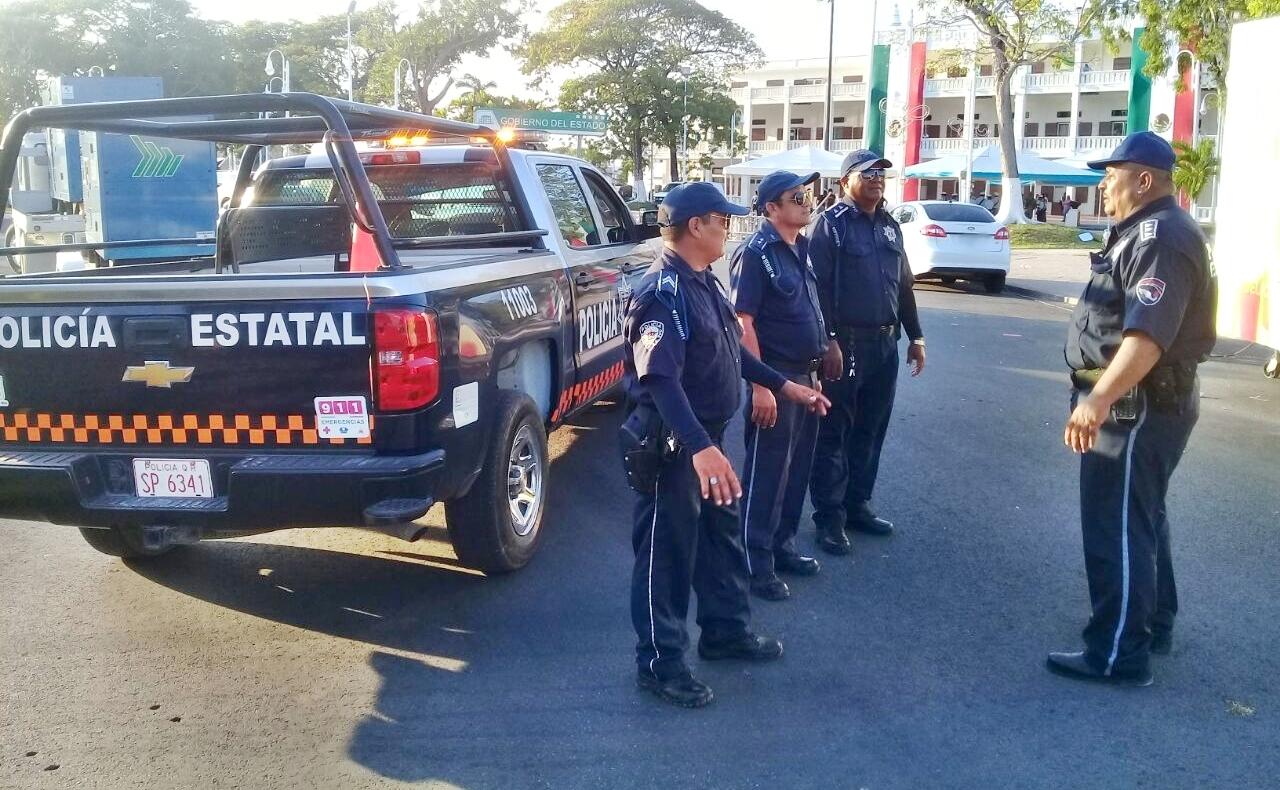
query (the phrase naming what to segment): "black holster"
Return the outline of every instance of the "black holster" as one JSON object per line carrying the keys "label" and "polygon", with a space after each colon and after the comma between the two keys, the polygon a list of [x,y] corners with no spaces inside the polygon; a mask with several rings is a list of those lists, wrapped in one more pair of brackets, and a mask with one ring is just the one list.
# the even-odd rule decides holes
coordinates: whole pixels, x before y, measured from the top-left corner
{"label": "black holster", "polygon": [[1143,382],[1153,408],[1163,411],[1181,413],[1185,399],[1195,386],[1196,369],[1194,365],[1174,364],[1155,368],[1150,372]]}
{"label": "black holster", "polygon": [[653,493],[661,466],[676,454],[677,449],[673,433],[666,426],[656,408],[648,404],[641,404],[634,407],[619,429],[619,442],[623,466],[629,487],[640,493]]}

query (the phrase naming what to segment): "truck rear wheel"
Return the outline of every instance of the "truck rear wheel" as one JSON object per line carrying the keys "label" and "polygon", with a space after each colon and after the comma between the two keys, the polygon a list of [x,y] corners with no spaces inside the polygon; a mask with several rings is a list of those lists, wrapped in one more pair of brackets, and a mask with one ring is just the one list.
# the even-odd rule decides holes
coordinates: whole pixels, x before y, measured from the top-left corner
{"label": "truck rear wheel", "polygon": [[491,574],[512,572],[527,564],[535,552],[540,539],[546,496],[546,477],[549,465],[546,435],[542,418],[531,399],[518,391],[500,390],[497,395],[494,428],[480,474],[466,495],[446,503],[446,522],[451,542],[460,561],[464,564]]}
{"label": "truck rear wheel", "polygon": [[139,527],[114,526],[106,529],[96,528],[80,528],[81,535],[90,546],[101,553],[124,559],[132,559],[156,557],[166,553],[173,548],[172,544],[159,548],[149,548],[145,546]]}

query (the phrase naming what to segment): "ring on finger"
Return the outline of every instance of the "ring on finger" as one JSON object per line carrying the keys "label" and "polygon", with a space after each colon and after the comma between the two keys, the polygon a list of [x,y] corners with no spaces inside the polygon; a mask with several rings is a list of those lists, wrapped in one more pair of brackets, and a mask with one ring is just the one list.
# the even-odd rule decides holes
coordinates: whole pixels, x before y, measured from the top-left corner
{"label": "ring on finger", "polygon": [[710,476],[708,482],[712,485],[717,485],[719,482],[718,478],[715,476]]}

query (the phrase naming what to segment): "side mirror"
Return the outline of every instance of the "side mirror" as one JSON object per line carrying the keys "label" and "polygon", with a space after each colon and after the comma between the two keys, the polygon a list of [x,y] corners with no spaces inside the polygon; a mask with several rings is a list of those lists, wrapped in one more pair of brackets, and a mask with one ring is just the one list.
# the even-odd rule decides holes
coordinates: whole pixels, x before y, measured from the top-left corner
{"label": "side mirror", "polygon": [[637,241],[646,241],[659,237],[660,233],[660,228],[658,224],[658,212],[654,210],[646,210],[641,213],[640,223],[636,228],[636,237]]}

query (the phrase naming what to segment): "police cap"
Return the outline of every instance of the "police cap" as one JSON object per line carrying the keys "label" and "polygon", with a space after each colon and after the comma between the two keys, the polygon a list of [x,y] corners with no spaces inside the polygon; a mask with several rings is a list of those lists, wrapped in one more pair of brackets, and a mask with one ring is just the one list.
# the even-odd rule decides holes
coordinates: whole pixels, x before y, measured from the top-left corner
{"label": "police cap", "polygon": [[847,176],[852,172],[859,172],[873,168],[889,168],[893,166],[891,162],[870,149],[859,149],[850,153],[844,158],[841,168],[842,178]]}
{"label": "police cap", "polygon": [[1131,133],[1119,144],[1110,157],[1086,162],[1088,167],[1095,170],[1103,170],[1108,166],[1121,163],[1133,163],[1165,171],[1172,171],[1177,157],[1170,143],[1155,133],[1148,131]]}
{"label": "police cap", "polygon": [[757,190],[756,207],[760,213],[764,213],[764,207],[766,203],[777,202],[782,195],[792,189],[815,182],[820,178],[820,173],[796,174],[782,169],[771,173],[764,177]]}
{"label": "police cap", "polygon": [[659,208],[658,215],[660,225],[678,225],[694,217],[699,217],[713,212],[728,215],[744,216],[750,213],[749,209],[729,201],[721,191],[712,182],[692,182],[677,186],[668,193]]}

